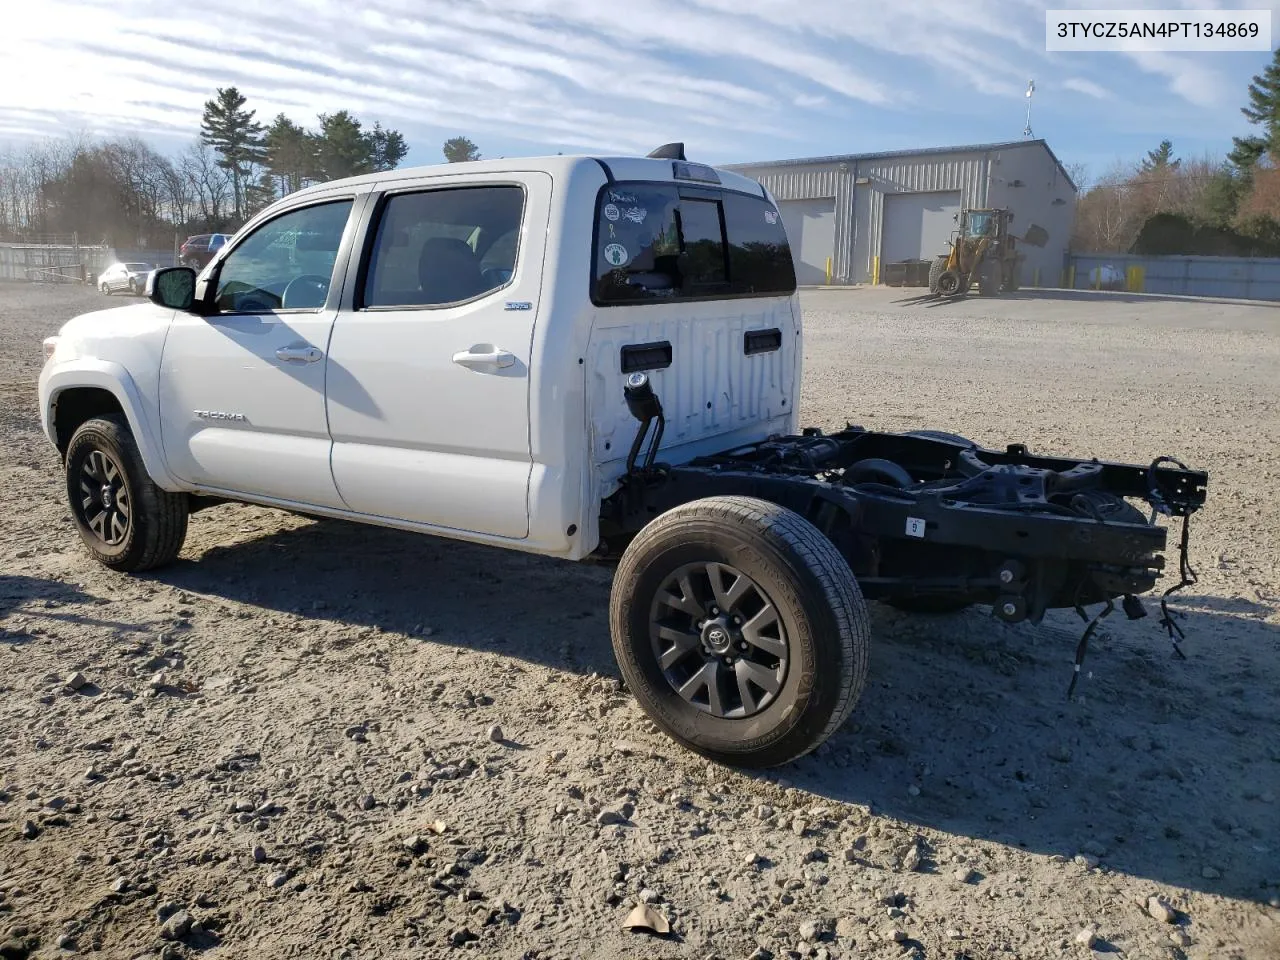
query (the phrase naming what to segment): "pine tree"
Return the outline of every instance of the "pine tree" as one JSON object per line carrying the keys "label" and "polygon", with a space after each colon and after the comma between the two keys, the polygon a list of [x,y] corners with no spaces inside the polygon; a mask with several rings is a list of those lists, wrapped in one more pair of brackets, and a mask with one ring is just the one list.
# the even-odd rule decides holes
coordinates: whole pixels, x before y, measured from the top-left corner
{"label": "pine tree", "polygon": [[313,143],[304,129],[290,120],[282,113],[276,117],[265,136],[266,165],[273,192],[278,190],[280,196],[299,190],[314,170]]}
{"label": "pine tree", "polygon": [[444,142],[443,153],[449,163],[473,161],[481,159],[480,153],[476,144],[464,136],[456,136]]}
{"label": "pine tree", "polygon": [[374,171],[386,171],[396,168],[409,150],[402,135],[396,130],[383,128],[376,121],[373,128],[366,136],[369,144],[371,165]]}
{"label": "pine tree", "polygon": [[320,129],[312,138],[316,155],[318,179],[331,180],[372,172],[373,166],[370,143],[359,120],[344,109],[332,115],[322,114],[318,117]]}
{"label": "pine tree", "polygon": [[1178,169],[1181,161],[1173,158],[1173,150],[1171,141],[1165,138],[1155,150],[1149,151],[1146,158],[1140,163],[1140,174],[1162,173]]}
{"label": "pine tree", "polygon": [[1280,50],[1276,50],[1271,62],[1262,73],[1254,76],[1248,89],[1249,104],[1242,108],[1242,114],[1253,124],[1262,127],[1264,131],[1265,150],[1274,154],[1280,154]]}
{"label": "pine tree", "polygon": [[216,98],[205,102],[201,126],[201,139],[219,154],[218,165],[229,172],[231,178],[236,219],[243,221],[247,215],[246,188],[252,183],[254,166],[261,164],[265,158],[263,146],[263,125],[254,121],[256,111],[243,109],[247,99],[233,86],[226,88],[218,88]]}

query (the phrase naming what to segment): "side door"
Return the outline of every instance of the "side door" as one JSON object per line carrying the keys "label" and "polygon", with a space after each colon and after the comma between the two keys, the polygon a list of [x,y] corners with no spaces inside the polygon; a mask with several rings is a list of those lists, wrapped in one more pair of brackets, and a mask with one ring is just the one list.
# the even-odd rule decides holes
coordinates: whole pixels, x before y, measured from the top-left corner
{"label": "side door", "polygon": [[330,442],[325,411],[325,357],[357,220],[351,214],[358,197],[338,195],[309,201],[266,220],[241,239],[203,278],[204,293],[196,312],[177,312],[165,343],[160,376],[160,407],[163,442],[168,465],[179,478],[202,487],[258,497],[331,507],[342,507],[329,467]]}
{"label": "side door", "polygon": [[357,512],[513,539],[529,535],[528,494],[530,477],[529,364],[541,289],[552,180],[545,172],[401,183],[380,198],[371,214],[361,275],[334,327],[330,350],[327,395],[334,479],[345,502]]}

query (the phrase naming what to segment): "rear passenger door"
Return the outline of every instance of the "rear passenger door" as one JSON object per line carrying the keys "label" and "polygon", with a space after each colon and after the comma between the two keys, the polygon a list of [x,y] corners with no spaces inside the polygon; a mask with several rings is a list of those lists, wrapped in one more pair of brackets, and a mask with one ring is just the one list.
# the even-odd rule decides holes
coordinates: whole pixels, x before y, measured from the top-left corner
{"label": "rear passenger door", "polygon": [[369,225],[362,269],[349,306],[335,322],[328,359],[327,398],[334,480],[350,509],[366,514],[513,539],[529,535],[528,496],[530,472],[529,369],[533,331],[538,312],[552,181],[544,172],[402,183],[379,199]]}

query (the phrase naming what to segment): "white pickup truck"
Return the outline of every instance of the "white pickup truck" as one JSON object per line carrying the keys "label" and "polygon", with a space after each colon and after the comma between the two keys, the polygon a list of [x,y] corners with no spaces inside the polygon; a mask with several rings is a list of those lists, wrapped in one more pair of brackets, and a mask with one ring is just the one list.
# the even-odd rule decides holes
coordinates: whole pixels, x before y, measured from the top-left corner
{"label": "white pickup truck", "polygon": [[284,197],[245,225],[199,275],[184,266],[155,272],[144,303],[77,317],[47,341],[39,391],[44,429],[64,460],[68,502],[83,542],[97,560],[121,572],[159,567],[177,557],[191,512],[226,499],[428,533],[568,559],[618,562],[610,606],[612,638],[625,681],[659,726],[695,751],[744,766],[780,764],[815,748],[849,715],[866,677],[869,636],[864,596],[930,612],[986,603],[1004,620],[1039,619],[1048,608],[1125,600],[1131,616],[1160,574],[1167,534],[1123,499],[1137,498],[1184,518],[1203,503],[1206,475],[1185,469],[1034,456],[1018,445],[987,451],[951,434],[800,431],[801,321],[793,264],[778,207],[757,182],[693,162],[673,143],[644,158],[563,157],[493,161],[393,171],[316,186]]}

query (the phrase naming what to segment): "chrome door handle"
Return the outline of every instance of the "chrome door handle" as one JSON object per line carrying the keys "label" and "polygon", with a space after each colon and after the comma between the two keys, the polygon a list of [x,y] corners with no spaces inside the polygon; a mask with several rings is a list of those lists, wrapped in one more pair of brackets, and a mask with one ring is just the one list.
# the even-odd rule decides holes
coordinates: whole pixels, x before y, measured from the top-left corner
{"label": "chrome door handle", "polygon": [[495,349],[478,351],[474,349],[455,353],[452,358],[454,363],[473,369],[489,367],[505,368],[515,365],[516,357],[511,352],[501,349]]}
{"label": "chrome door handle", "polygon": [[283,347],[276,350],[277,359],[288,362],[295,362],[314,363],[323,358],[323,352],[314,346],[295,346],[291,347]]}

